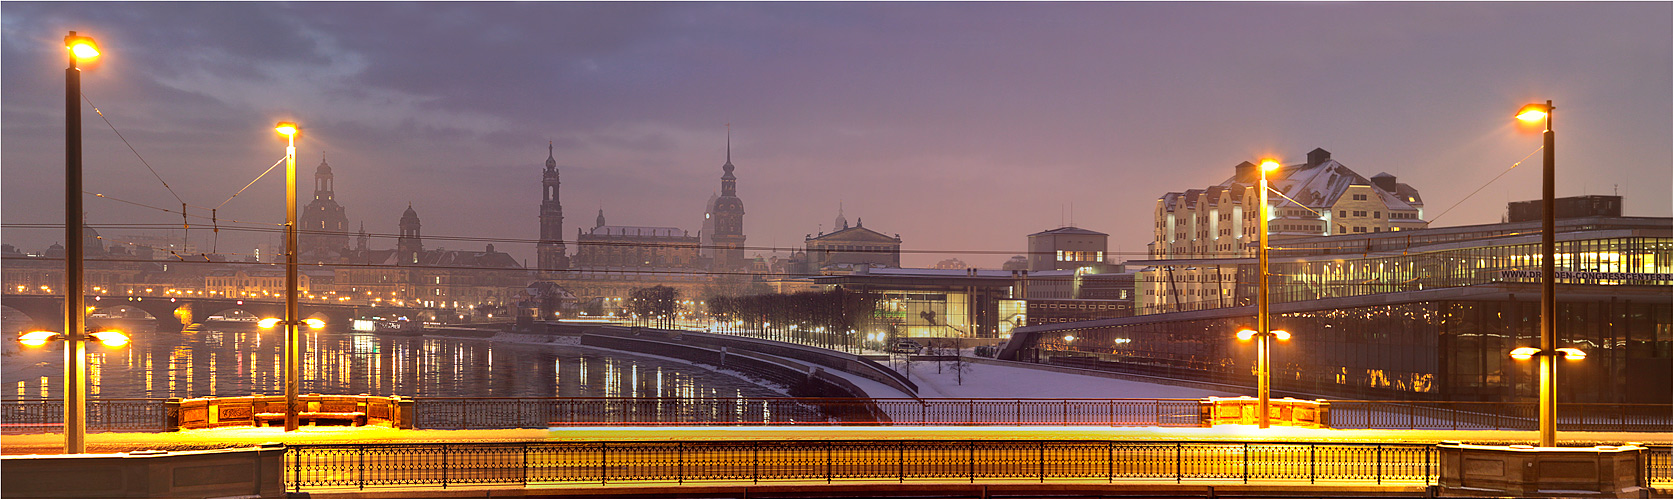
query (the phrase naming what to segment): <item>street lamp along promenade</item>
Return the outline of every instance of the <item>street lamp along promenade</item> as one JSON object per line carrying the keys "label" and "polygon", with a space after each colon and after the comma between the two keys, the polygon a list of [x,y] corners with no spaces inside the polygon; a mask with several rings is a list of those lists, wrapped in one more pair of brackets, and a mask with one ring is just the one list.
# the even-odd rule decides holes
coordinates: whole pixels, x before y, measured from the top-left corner
{"label": "street lamp along promenade", "polygon": [[66,80],[65,106],[66,114],[65,141],[66,153],[65,214],[65,286],[63,338],[66,342],[64,371],[65,375],[64,414],[65,436],[65,454],[85,453],[85,336],[85,304],[83,266],[83,235],[81,113],[80,71],[78,61],[95,59],[100,53],[94,40],[70,30],[64,40],[65,47],[69,53]]}
{"label": "street lamp along promenade", "polygon": [[287,138],[286,158],[286,221],[285,228],[286,284],[284,324],[285,328],[285,391],[286,395],[285,416],[285,432],[298,430],[298,383],[301,365],[301,336],[297,329],[299,325],[297,299],[298,283],[297,259],[298,255],[296,188],[296,154],[295,139],[299,128],[292,122],[279,122],[274,130]]}
{"label": "street lamp along promenade", "polygon": [[1538,349],[1524,348],[1513,350],[1511,356],[1517,359],[1539,357],[1539,442],[1542,447],[1556,447],[1557,395],[1557,358],[1582,359],[1585,354],[1574,348],[1557,348],[1555,277],[1555,162],[1554,146],[1555,138],[1552,126],[1554,106],[1552,100],[1542,103],[1534,103],[1523,106],[1516,114],[1516,118],[1527,123],[1544,125],[1543,144],[1542,234],[1540,344]]}
{"label": "street lamp along promenade", "polygon": [[1257,343],[1258,410],[1257,427],[1264,429],[1270,427],[1270,353],[1272,340],[1289,341],[1289,332],[1272,330],[1270,322],[1268,235],[1269,225],[1268,187],[1267,172],[1279,169],[1282,165],[1274,159],[1263,159],[1257,169],[1259,173],[1258,230],[1258,255],[1257,326],[1255,330],[1245,329],[1236,333],[1241,342],[1254,338]]}
{"label": "street lamp along promenade", "polygon": [[[49,331],[30,331],[19,336],[18,342],[27,347],[43,347],[49,342],[61,340],[65,342],[66,359],[64,397],[65,404],[64,419],[66,445],[65,454],[79,454],[85,452],[85,395],[86,389],[85,370],[85,342],[97,341],[111,348],[121,348],[129,342],[129,337],[119,331],[88,328],[81,335],[70,335]],[[76,322],[83,322],[79,317]]]}

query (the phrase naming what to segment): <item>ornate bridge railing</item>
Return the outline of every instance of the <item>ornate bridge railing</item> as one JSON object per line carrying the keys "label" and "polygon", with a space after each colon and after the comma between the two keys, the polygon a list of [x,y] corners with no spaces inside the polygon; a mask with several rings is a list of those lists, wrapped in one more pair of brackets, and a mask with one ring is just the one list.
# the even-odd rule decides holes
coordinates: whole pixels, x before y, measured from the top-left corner
{"label": "ornate bridge railing", "polygon": [[[1470,430],[1538,430],[1538,404],[1534,402],[1499,403],[1495,402],[1390,401],[1331,400],[1331,425],[1335,428]],[[1668,432],[1674,429],[1674,417],[1668,404],[1561,403],[1558,407],[1558,430],[1565,431],[1636,432]]]}
{"label": "ornate bridge railing", "polygon": [[1438,472],[1436,447],[1425,444],[1385,444],[1104,441],[1001,441],[919,440],[911,441],[767,441],[545,442],[462,444],[299,445],[287,449],[285,483],[289,492],[344,488],[409,487],[442,488],[552,484],[669,483],[805,481],[963,482],[1014,480],[1047,482],[1134,481],[1285,483],[1435,484]]}
{"label": "ornate bridge railing", "polygon": [[[86,415],[86,427],[88,431],[167,431],[165,399],[160,398],[89,399]],[[64,402],[60,399],[0,400],[0,428],[8,432],[26,432],[59,431],[63,421]]]}
{"label": "ornate bridge railing", "polygon": [[[454,429],[538,428],[571,425],[1056,425],[1193,427],[1200,425],[1198,399],[933,399],[771,398],[467,398],[415,397],[415,428]],[[1536,430],[1536,403],[1375,401],[1330,401],[1329,426],[1340,429]],[[1559,409],[1559,431],[1644,432],[1670,432],[1674,427],[1669,404],[1562,404]],[[164,399],[90,399],[88,409],[88,431],[166,431]],[[62,401],[53,399],[0,401],[0,428],[10,432],[55,431],[62,422]]]}

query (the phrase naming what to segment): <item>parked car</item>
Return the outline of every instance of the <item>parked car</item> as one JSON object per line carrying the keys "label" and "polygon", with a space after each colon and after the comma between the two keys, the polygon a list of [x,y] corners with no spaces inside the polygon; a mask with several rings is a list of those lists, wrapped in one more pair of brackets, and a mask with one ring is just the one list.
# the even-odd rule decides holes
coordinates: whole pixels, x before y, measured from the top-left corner
{"label": "parked car", "polygon": [[897,353],[916,354],[921,353],[923,346],[914,341],[908,340],[899,340],[892,347],[891,352]]}

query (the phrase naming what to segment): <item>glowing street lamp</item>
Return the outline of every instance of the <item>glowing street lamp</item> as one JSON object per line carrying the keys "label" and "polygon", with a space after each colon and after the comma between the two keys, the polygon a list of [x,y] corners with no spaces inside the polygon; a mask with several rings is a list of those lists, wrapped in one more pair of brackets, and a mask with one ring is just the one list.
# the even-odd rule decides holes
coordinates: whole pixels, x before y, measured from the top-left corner
{"label": "glowing street lamp", "polygon": [[[1540,345],[1537,353],[1557,353],[1555,274],[1555,176],[1554,133],[1552,127],[1553,102],[1549,100],[1544,103],[1534,103],[1523,106],[1515,116],[1520,120],[1532,124],[1544,122],[1543,140],[1542,253],[1541,270],[1542,274],[1540,330]],[[1540,445],[1544,447],[1556,446],[1557,394],[1556,386],[1557,368],[1555,356],[1541,355],[1539,368],[1539,433]]]}
{"label": "glowing street lamp", "polygon": [[[85,370],[85,341],[96,341],[112,348],[122,347],[129,342],[129,337],[116,330],[89,331],[76,336],[47,331],[33,331],[20,335],[18,342],[27,347],[44,347],[48,342],[65,341],[66,360],[64,398],[65,454],[85,453],[85,393],[86,389]],[[83,320],[79,315],[75,315],[75,322],[80,324]]]}
{"label": "glowing street lamp", "polygon": [[1256,339],[1258,354],[1258,427],[1264,429],[1270,426],[1269,406],[1270,402],[1270,345],[1273,338],[1287,341],[1291,335],[1287,332],[1271,330],[1269,315],[1270,303],[1269,296],[1268,189],[1267,173],[1283,167],[1275,159],[1264,159],[1259,164],[1258,239],[1258,258],[1257,329],[1238,331],[1238,339],[1243,340]]}
{"label": "glowing street lamp", "polygon": [[298,287],[297,258],[296,154],[295,139],[299,128],[292,122],[279,122],[274,130],[287,138],[286,159],[286,223],[285,227],[286,251],[286,294],[284,323],[285,327],[285,387],[286,393],[285,432],[293,431],[298,428],[298,382],[300,369],[301,339],[298,329],[297,291]]}
{"label": "glowing street lamp", "polygon": [[[66,150],[65,217],[65,332],[85,332],[83,259],[84,255],[83,236],[81,113],[80,71],[78,61],[95,59],[99,54],[96,42],[71,30],[63,40],[69,55],[66,73],[66,114],[65,143]],[[85,452],[85,367],[83,334],[66,335],[64,415],[66,432],[65,453],[77,454]]]}

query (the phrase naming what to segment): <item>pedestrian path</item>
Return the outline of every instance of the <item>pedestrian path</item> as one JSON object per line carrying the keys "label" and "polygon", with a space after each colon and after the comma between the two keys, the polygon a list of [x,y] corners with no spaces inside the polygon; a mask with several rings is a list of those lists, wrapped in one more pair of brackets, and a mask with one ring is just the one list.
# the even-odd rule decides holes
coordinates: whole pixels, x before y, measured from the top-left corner
{"label": "pedestrian path", "polygon": [[[186,450],[252,446],[272,442],[291,444],[440,443],[563,441],[819,440],[897,440],[932,439],[985,440],[1122,440],[1387,443],[1433,443],[1447,440],[1474,443],[1532,443],[1538,440],[1536,431],[1475,430],[1461,431],[1439,430],[1320,429],[1277,427],[1263,430],[1250,426],[1221,426],[1210,428],[1153,427],[1041,426],[1017,427],[995,426],[857,426],[573,427],[540,429],[448,430],[405,430],[382,427],[303,427],[289,434],[277,427],[200,429],[165,433],[109,432],[87,433],[87,449],[94,453],[112,453],[142,450]],[[1639,443],[1667,445],[1674,439],[1670,433],[1560,432],[1560,442],[1579,445]],[[64,436],[54,433],[0,436],[0,454],[60,454]]]}

